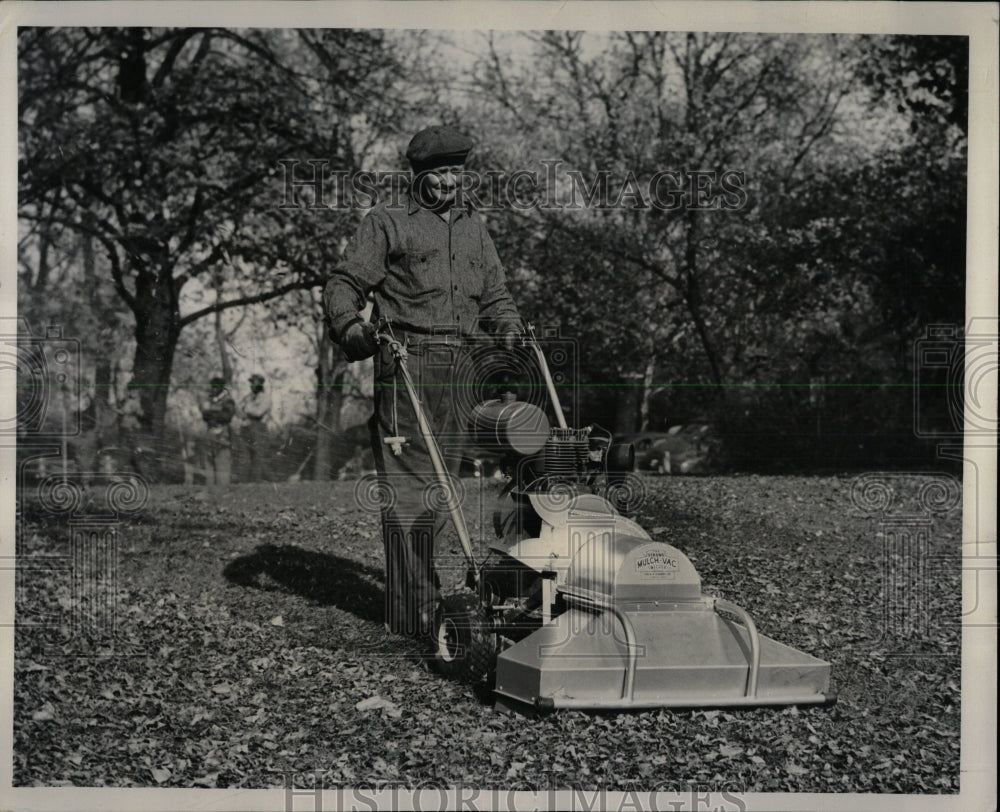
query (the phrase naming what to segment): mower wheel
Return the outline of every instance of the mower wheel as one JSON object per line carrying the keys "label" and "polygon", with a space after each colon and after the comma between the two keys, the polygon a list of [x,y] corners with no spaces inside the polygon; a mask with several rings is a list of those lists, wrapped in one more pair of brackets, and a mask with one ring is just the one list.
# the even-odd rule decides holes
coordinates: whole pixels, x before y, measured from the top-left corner
{"label": "mower wheel", "polygon": [[468,594],[458,594],[444,597],[439,608],[435,626],[434,653],[434,663],[437,670],[446,676],[474,684],[486,677],[495,668],[497,649],[496,635],[489,630],[485,615],[476,596]]}

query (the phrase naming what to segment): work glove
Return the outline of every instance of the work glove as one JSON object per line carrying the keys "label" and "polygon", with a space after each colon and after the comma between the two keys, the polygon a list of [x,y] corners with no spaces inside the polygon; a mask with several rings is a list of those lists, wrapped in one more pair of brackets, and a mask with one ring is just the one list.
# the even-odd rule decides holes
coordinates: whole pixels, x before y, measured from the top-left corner
{"label": "work glove", "polygon": [[378,349],[378,342],[375,336],[376,331],[374,325],[364,320],[359,317],[349,322],[342,332],[339,343],[343,350],[348,361],[351,362],[363,360],[372,357]]}

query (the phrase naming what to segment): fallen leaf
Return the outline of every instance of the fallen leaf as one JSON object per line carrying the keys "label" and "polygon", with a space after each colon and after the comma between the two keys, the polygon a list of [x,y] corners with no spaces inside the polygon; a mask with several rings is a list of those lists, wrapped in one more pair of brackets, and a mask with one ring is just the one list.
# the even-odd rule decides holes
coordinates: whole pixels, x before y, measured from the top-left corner
{"label": "fallen leaf", "polygon": [[506,774],[506,778],[509,779],[519,776],[527,764],[523,762],[513,762],[508,770]]}
{"label": "fallen leaf", "polygon": [[171,777],[171,772],[165,768],[151,768],[150,771],[154,779],[158,783],[163,783]]}
{"label": "fallen leaf", "polygon": [[32,720],[37,721],[50,721],[55,719],[54,707],[49,703],[45,703],[41,708],[33,713]]}
{"label": "fallen leaf", "polygon": [[282,615],[277,615],[270,620],[270,625],[280,627],[285,626]]}
{"label": "fallen leaf", "polygon": [[217,784],[219,772],[214,772],[194,779],[193,783],[200,786],[211,787],[215,787]]}
{"label": "fallen leaf", "polygon": [[384,710],[389,717],[394,718],[401,718],[402,712],[395,703],[376,695],[356,703],[355,708],[360,711],[364,711],[378,709]]}

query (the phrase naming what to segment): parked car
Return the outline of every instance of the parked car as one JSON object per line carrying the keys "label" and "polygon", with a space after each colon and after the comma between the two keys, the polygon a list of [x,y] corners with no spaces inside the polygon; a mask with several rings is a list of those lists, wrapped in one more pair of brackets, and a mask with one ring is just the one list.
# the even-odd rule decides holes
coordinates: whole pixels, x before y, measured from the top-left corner
{"label": "parked car", "polygon": [[644,432],[618,437],[616,441],[632,443],[635,451],[635,471],[646,471],[664,474],[682,474],[707,473],[717,468],[721,449],[721,440],[710,424],[704,423],[674,425],[668,431]]}

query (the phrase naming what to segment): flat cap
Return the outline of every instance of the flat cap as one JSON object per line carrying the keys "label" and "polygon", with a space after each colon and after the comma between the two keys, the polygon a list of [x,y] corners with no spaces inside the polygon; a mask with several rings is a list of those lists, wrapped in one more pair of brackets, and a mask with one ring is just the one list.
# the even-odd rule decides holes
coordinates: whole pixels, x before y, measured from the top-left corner
{"label": "flat cap", "polygon": [[475,143],[470,138],[457,130],[444,126],[431,126],[420,131],[413,136],[406,151],[406,158],[415,169],[427,169],[438,166],[463,163]]}

